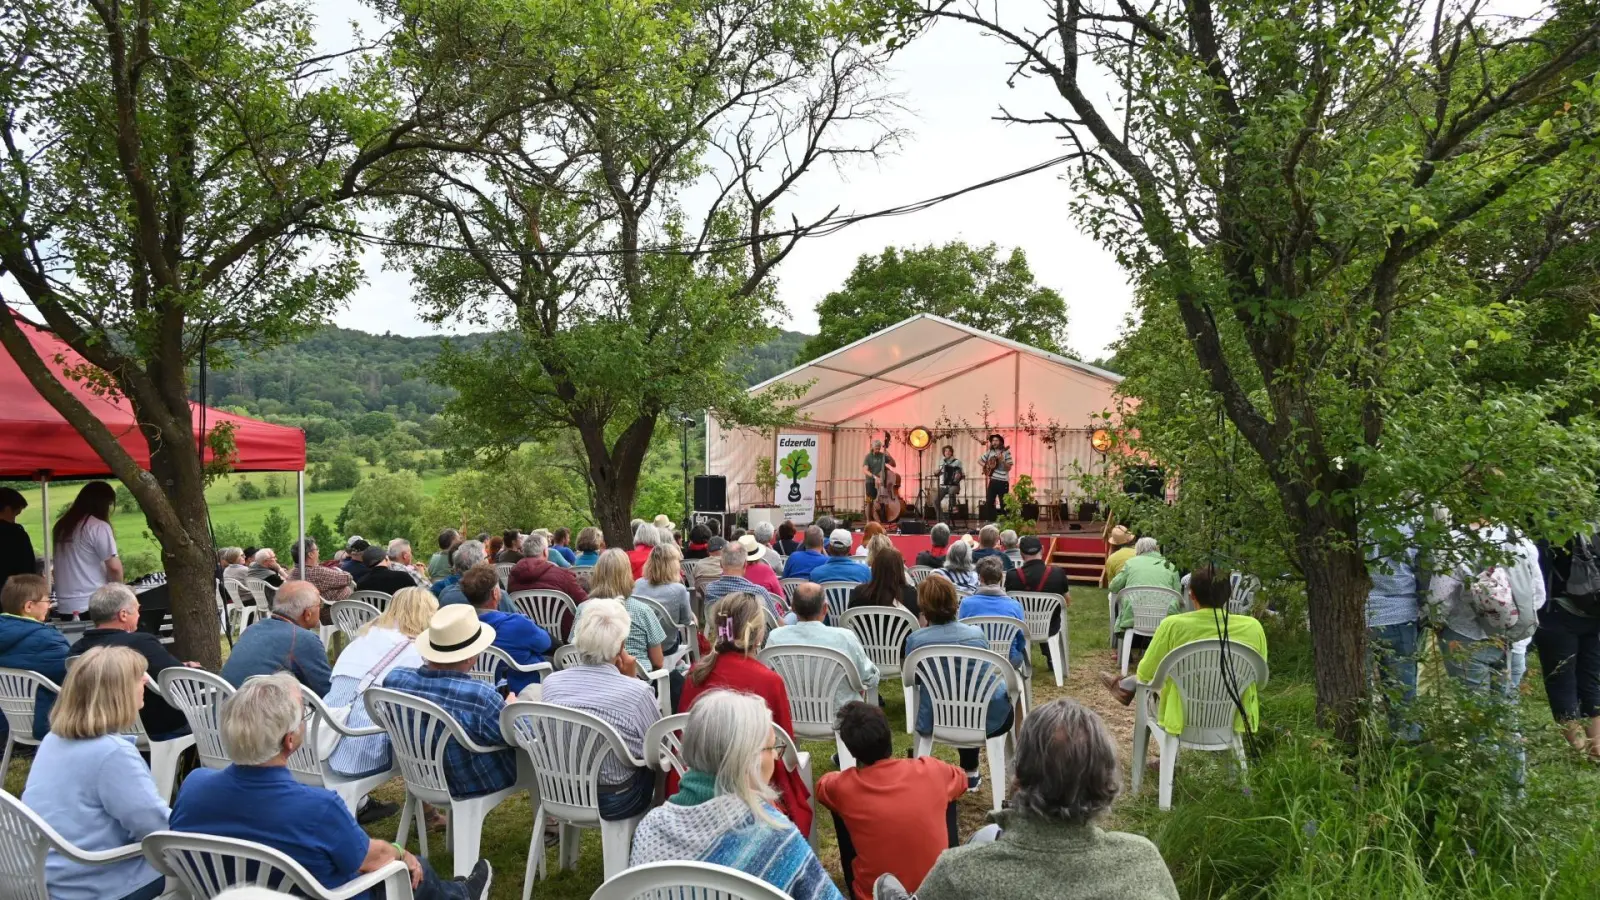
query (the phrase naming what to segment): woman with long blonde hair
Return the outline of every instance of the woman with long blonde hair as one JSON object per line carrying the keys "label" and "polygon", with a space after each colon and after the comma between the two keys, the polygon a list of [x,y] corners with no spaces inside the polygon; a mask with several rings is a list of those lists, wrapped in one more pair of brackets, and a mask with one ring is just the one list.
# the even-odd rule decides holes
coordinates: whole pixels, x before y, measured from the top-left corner
{"label": "woman with long blonde hair", "polygon": [[[332,669],[331,689],[323,699],[327,707],[350,707],[350,714],[346,724],[352,728],[372,725],[361,696],[368,687],[381,684],[389,672],[396,668],[418,668],[424,663],[414,644],[415,637],[426,629],[439,604],[432,592],[426,587],[408,587],[396,592],[381,615],[365,626],[354,640],[341,652]],[[388,735],[377,734],[353,738],[341,738],[328,761],[333,771],[348,777],[358,777],[387,770],[392,763]],[[393,804],[380,804],[378,808],[363,808],[361,818],[369,819]]]}
{"label": "woman with long blonde hair", "polygon": [[[648,598],[660,603],[672,618],[674,626],[688,626],[692,629],[695,624],[688,589],[682,581],[682,553],[675,544],[665,544],[655,547],[646,563],[643,576],[636,580],[632,589],[633,595]],[[668,635],[663,650],[669,654],[676,652],[678,640],[674,627]]]}
{"label": "woman with long blonde hair", "polygon": [[[611,548],[602,553],[591,578],[589,593],[590,598],[613,597],[623,602],[630,615],[631,626],[625,647],[629,654],[639,661],[641,673],[647,674],[665,665],[666,628],[650,608],[632,596],[635,583],[631,562],[626,552],[618,548]],[[583,604],[579,604],[579,617],[583,612]]]}
{"label": "woman with long blonde hair", "polygon": [[[135,728],[144,700],[145,658],[130,648],[106,646],[93,648],[74,660],[50,714],[50,730],[37,749],[21,800],[63,837],[85,851],[103,851],[142,841],[149,833],[167,829],[170,809],[158,792],[150,772],[131,741],[121,735]],[[103,865],[85,865],[51,852],[44,863],[51,900],[148,900],[161,895],[165,880],[141,857]]]}

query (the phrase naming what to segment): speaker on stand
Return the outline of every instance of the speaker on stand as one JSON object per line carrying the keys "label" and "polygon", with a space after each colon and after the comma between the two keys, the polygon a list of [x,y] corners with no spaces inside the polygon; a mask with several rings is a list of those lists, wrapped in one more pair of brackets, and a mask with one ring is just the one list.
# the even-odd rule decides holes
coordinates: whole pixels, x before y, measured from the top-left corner
{"label": "speaker on stand", "polygon": [[722,513],[727,510],[726,493],[726,477],[718,475],[699,475],[694,477],[694,508],[695,512]]}

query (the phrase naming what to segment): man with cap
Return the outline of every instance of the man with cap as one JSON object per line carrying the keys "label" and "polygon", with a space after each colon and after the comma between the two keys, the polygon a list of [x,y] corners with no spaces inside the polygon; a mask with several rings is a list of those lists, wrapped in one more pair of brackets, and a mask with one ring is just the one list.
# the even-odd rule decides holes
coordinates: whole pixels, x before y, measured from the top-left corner
{"label": "man with cap", "polygon": [[[1047,564],[1044,558],[1042,541],[1036,536],[1029,535],[1021,538],[1019,546],[1023,562],[1020,566],[1006,574],[1004,583],[1007,593],[1022,592],[1046,593],[1060,595],[1063,599],[1063,606],[1070,605],[1070,587],[1066,570]],[[1060,631],[1060,612],[1053,614],[1049,634],[1054,635]]]}
{"label": "man with cap", "polygon": [[470,752],[451,739],[445,749],[445,774],[452,796],[464,797],[478,796],[509,788],[517,778],[516,750],[507,746],[498,724],[502,708],[517,697],[511,692],[503,699],[495,689],[469,675],[477,656],[495,642],[495,628],[481,620],[472,605],[456,604],[440,608],[431,618],[429,628],[419,634],[414,643],[425,664],[421,669],[395,668],[385,678],[382,686],[434,702],[451,714],[475,744],[502,748],[486,754]]}
{"label": "man with cap", "polygon": [[1108,585],[1135,554],[1134,543],[1137,537],[1122,525],[1114,525],[1106,535],[1106,541],[1112,549],[1106,560],[1100,582],[1102,589]]}
{"label": "man with cap", "polygon": [[833,531],[829,537],[826,549],[828,561],[810,571],[808,578],[818,584],[837,581],[863,583],[870,581],[871,573],[865,564],[851,557],[852,534],[848,531],[841,528]]}
{"label": "man with cap", "polygon": [[370,546],[368,542],[359,535],[354,535],[349,538],[345,547],[346,557],[340,563],[340,568],[350,575],[353,581],[358,582],[369,572],[369,568],[363,560],[363,556]]}
{"label": "man with cap", "polygon": [[738,544],[745,552],[747,561],[744,577],[751,582],[776,595],[783,596],[784,592],[777,574],[764,558],[771,549],[761,544],[754,535],[747,533],[739,537]]}
{"label": "man with cap", "polygon": [[692,562],[691,571],[694,585],[703,586],[721,577],[722,573],[721,562],[721,553],[728,543],[725,538],[718,534],[709,538],[707,542],[707,557]]}

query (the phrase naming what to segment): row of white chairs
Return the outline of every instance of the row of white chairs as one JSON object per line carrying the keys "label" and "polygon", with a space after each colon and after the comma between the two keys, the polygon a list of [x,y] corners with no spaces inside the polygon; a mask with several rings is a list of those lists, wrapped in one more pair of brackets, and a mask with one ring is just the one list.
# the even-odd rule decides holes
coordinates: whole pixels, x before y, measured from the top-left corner
{"label": "row of white chairs", "polygon": [[[1155,586],[1125,588],[1122,592],[1108,593],[1108,638],[1112,647],[1117,647],[1117,620],[1123,604],[1130,606],[1132,611],[1132,626],[1123,630],[1120,654],[1121,674],[1126,676],[1129,671],[1134,636],[1152,637],[1160,623],[1174,607],[1191,608],[1188,589],[1189,577],[1185,575],[1181,583],[1181,591]],[[1229,614],[1247,615],[1253,612],[1255,601],[1261,582],[1256,576],[1233,572],[1230,581],[1230,598],[1227,607]]]}

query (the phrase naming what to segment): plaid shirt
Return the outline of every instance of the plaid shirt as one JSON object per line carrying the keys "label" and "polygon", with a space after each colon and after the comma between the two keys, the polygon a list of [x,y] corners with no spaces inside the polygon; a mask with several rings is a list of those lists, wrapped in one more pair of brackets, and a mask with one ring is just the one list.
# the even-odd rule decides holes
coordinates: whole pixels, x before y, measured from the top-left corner
{"label": "plaid shirt", "polygon": [[313,565],[309,570],[303,571],[298,565],[291,573],[291,580],[307,580],[315,586],[326,603],[331,603],[346,599],[353,590],[353,582],[349,574],[339,569]]}
{"label": "plaid shirt", "polygon": [[746,592],[766,601],[768,607],[781,621],[788,612],[782,599],[773,595],[762,587],[740,576],[724,575],[716,580],[704,585],[703,590],[705,607],[708,611],[716,601],[731,593]]}
{"label": "plaid shirt", "polygon": [[396,668],[385,677],[383,686],[432,701],[452,715],[472,741],[482,746],[501,747],[493,752],[485,754],[469,752],[453,738],[448,741],[445,752],[446,776],[452,795],[458,798],[478,796],[509,788],[517,778],[516,750],[505,745],[498,719],[505,702],[494,689],[465,673],[424,667],[419,669]]}

